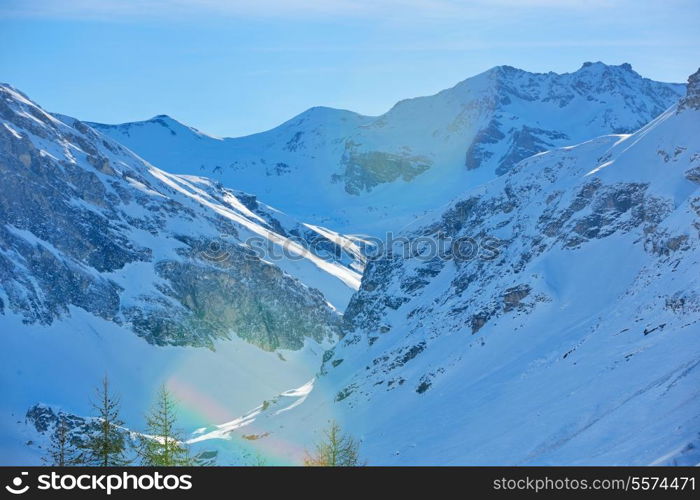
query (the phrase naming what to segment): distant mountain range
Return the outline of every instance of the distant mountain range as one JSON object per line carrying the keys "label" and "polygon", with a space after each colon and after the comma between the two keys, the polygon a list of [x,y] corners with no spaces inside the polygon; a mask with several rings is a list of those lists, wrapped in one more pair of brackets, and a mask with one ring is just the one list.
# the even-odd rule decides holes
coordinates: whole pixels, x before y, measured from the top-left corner
{"label": "distant mountain range", "polygon": [[516,162],[541,151],[580,142],[604,134],[633,132],[674,104],[685,92],[685,85],[656,82],[642,77],[627,64],[612,66],[599,63],[585,63],[578,71],[567,74],[537,74],[501,65],[432,96],[403,100],[379,117],[367,117],[348,111],[315,107],[269,131],[235,139],[214,138],[163,115],[147,121],[117,125],[89,124],[158,166],[172,173],[202,175],[221,181],[225,185],[257,194],[271,204],[299,218],[347,233],[363,232],[376,235],[399,228],[427,211],[442,205],[461,193],[507,172]]}

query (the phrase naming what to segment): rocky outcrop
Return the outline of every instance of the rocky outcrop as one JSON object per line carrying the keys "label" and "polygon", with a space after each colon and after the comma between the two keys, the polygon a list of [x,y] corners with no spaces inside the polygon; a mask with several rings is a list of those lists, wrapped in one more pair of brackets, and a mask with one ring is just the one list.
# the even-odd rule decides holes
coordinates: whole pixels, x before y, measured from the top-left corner
{"label": "rocky outcrop", "polygon": [[161,288],[163,294],[176,300],[183,307],[163,316],[163,311],[135,308],[127,311],[127,316],[133,324],[136,332],[156,344],[212,345],[213,340],[236,335],[266,350],[302,348],[305,338],[311,338],[319,342],[335,337],[339,324],[339,316],[328,308],[321,293],[316,290],[299,288],[298,283],[278,268],[248,256],[237,256],[241,264],[223,269],[191,262],[161,261],[155,265],[156,273],[168,283]]}
{"label": "rocky outcrop", "polygon": [[537,153],[550,149],[556,145],[570,139],[566,134],[561,132],[541,129],[535,127],[523,126],[520,130],[512,131],[511,140],[505,153],[500,159],[497,167],[495,171],[497,175],[503,175],[517,163],[522,160]]}
{"label": "rocky outcrop", "polygon": [[432,163],[429,159],[419,156],[400,155],[381,152],[371,152],[361,153],[353,152],[352,147],[343,160],[345,167],[344,174],[333,177],[334,182],[342,182],[348,194],[358,195],[362,192],[369,192],[375,187],[381,184],[394,182],[398,179],[408,182],[412,180],[417,176],[429,169]]}
{"label": "rocky outcrop", "polygon": [[700,70],[689,76],[686,96],[682,99],[678,109],[679,112],[685,109],[691,109],[700,110]]}

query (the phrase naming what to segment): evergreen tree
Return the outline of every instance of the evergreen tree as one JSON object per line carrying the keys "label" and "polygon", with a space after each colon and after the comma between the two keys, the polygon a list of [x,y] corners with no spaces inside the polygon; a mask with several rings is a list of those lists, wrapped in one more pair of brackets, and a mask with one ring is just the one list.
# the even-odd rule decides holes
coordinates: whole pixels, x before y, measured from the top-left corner
{"label": "evergreen tree", "polygon": [[59,419],[50,440],[46,456],[42,457],[42,461],[48,465],[53,466],[72,466],[82,464],[82,457],[78,449],[71,443],[70,431],[64,415],[59,415]]}
{"label": "evergreen tree", "polygon": [[85,465],[100,466],[121,466],[128,465],[129,461],[125,456],[126,448],[124,432],[119,429],[123,424],[119,417],[119,411],[120,403],[118,398],[110,394],[109,377],[105,376],[101,385],[96,392],[96,398],[92,405],[97,414],[98,424],[97,430],[90,435],[84,445],[85,451]]}
{"label": "evergreen tree", "polygon": [[163,385],[158,393],[156,401],[150,413],[146,416],[147,428],[146,435],[141,440],[139,452],[144,466],[180,466],[193,465],[193,461],[189,455],[189,451],[180,434],[175,428],[176,419],[175,400]]}
{"label": "evergreen tree", "polygon": [[324,431],[325,439],[317,444],[313,454],[307,453],[304,461],[304,465],[309,466],[355,466],[366,465],[360,462],[359,455],[359,442],[350,436],[343,433],[337,422],[332,421],[329,427]]}

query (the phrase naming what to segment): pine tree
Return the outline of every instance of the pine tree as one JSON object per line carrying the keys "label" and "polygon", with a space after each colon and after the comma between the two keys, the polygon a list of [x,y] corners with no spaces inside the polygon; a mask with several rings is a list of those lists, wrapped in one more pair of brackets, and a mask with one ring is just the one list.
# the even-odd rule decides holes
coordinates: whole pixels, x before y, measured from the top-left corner
{"label": "pine tree", "polygon": [[359,466],[365,463],[360,463],[359,454],[359,442],[350,436],[343,433],[337,422],[332,421],[329,427],[324,431],[325,439],[317,444],[313,454],[307,453],[304,461],[304,465],[309,466]]}
{"label": "pine tree", "polygon": [[93,408],[97,413],[98,429],[90,435],[84,445],[85,451],[85,465],[100,466],[121,466],[128,465],[129,461],[125,456],[126,446],[123,432],[118,429],[124,425],[119,416],[120,400],[111,394],[108,377],[105,376],[101,385],[96,392],[97,398],[92,404]]}
{"label": "pine tree", "polygon": [[147,428],[146,435],[141,440],[139,452],[144,466],[184,466],[194,464],[189,455],[189,451],[180,434],[175,428],[176,419],[175,400],[163,385],[158,393],[156,401],[150,413],[146,416]]}
{"label": "pine tree", "polygon": [[59,415],[59,419],[52,435],[50,441],[46,456],[42,457],[42,461],[48,465],[53,466],[74,466],[82,463],[82,457],[77,448],[72,444],[70,436],[70,431],[64,415]]}

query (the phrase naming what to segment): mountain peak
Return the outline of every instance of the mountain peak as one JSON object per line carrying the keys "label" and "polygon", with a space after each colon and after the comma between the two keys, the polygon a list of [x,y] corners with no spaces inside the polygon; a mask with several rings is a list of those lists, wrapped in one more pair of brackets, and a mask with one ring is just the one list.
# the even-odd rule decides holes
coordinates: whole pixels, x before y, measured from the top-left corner
{"label": "mountain peak", "polygon": [[623,63],[619,65],[610,65],[600,61],[592,62],[588,61],[583,63],[579,69],[573,73],[574,75],[591,74],[603,74],[607,72],[611,72],[622,75],[629,75],[633,77],[641,77],[638,73],[634,71],[630,63]]}
{"label": "mountain peak", "polygon": [[639,74],[633,70],[631,64],[625,63],[618,65],[610,65],[600,61],[593,62],[587,61],[577,70],[571,73],[559,73],[553,72],[543,73],[531,72],[508,65],[495,66],[476,76],[465,80],[456,85],[457,88],[474,86],[475,82],[480,81],[489,86],[493,83],[509,83],[521,80],[524,85],[531,86],[531,79],[535,78],[543,82],[547,81],[567,84],[572,77],[575,81],[582,78],[597,80],[607,78],[611,74],[623,78],[631,77],[633,79],[642,78]]}
{"label": "mountain peak", "polygon": [[141,127],[145,125],[154,125],[165,128],[170,135],[175,136],[179,133],[192,134],[197,137],[201,137],[205,136],[217,139],[216,137],[208,135],[193,127],[189,126],[166,114],[158,114],[149,119],[141,121],[129,122],[116,125],[112,125],[93,122],[85,122],[89,125],[103,132],[113,129],[119,130],[123,133],[130,134],[133,129]]}
{"label": "mountain peak", "polygon": [[526,71],[509,65],[499,65],[493,67],[487,71],[487,73],[506,74],[510,74],[524,72]]}
{"label": "mountain peak", "polygon": [[585,61],[582,65],[579,71],[583,69],[592,67],[597,68],[618,68],[627,71],[633,71],[632,67],[630,63],[623,63],[619,65],[610,65],[600,61],[593,62],[589,61]]}
{"label": "mountain peak", "polygon": [[284,129],[287,127],[300,127],[303,123],[307,127],[315,127],[323,125],[327,126],[332,123],[336,125],[343,122],[354,123],[359,123],[364,121],[368,118],[356,112],[343,109],[324,106],[313,106],[293,117],[280,125],[275,129]]}
{"label": "mountain peak", "polygon": [[362,116],[357,113],[352,111],[343,109],[326,106],[314,106],[294,117],[297,118],[315,118],[326,119],[332,117],[339,117]]}
{"label": "mountain peak", "polygon": [[152,123],[158,123],[162,125],[175,125],[190,128],[181,122],[166,114],[160,114],[155,116],[145,121]]}
{"label": "mountain peak", "polygon": [[463,81],[467,82],[482,75],[494,80],[498,80],[511,78],[518,75],[526,74],[529,73],[525,70],[508,65],[499,65],[491,68],[480,74],[475,77],[469,78]]}
{"label": "mountain peak", "polygon": [[168,128],[175,126],[191,129],[192,128],[175,119],[169,115],[165,114],[159,114],[147,119],[138,121],[126,122],[118,124],[108,124],[93,122],[86,122],[90,125],[100,129],[110,127],[130,128],[136,126],[142,126],[150,124],[156,124]]}

